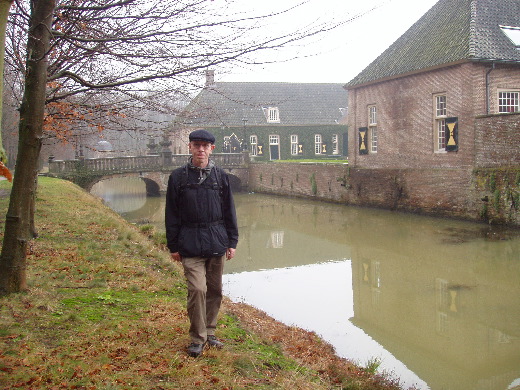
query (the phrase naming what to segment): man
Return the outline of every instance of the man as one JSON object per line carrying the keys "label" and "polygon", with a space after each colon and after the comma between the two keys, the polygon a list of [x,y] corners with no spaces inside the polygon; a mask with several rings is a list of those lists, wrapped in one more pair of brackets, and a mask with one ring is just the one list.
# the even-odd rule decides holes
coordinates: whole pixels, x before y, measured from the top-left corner
{"label": "man", "polygon": [[173,171],[170,175],[167,188],[165,217],[167,244],[173,260],[182,262],[188,287],[187,309],[190,322],[190,331],[191,343],[188,347],[188,354],[193,357],[201,355],[206,344],[213,347],[221,348],[224,344],[216,338],[215,331],[222,298],[222,276],[224,264],[224,255],[228,261],[233,258],[238,240],[238,230],[234,203],[227,175],[210,160],[210,156],[215,147],[215,137],[206,130],[196,130],[189,135],[189,149],[192,156],[186,165]]}

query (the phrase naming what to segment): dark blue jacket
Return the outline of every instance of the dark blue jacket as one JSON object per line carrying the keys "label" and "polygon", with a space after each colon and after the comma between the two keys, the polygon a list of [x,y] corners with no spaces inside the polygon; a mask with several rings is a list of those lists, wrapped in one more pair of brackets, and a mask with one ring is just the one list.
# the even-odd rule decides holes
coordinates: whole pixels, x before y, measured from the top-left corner
{"label": "dark blue jacket", "polygon": [[228,248],[236,248],[238,240],[238,229],[234,202],[227,174],[218,168],[213,167],[210,174],[202,184],[197,184],[199,175],[196,171],[185,166],[173,171],[170,175],[167,187],[165,217],[167,245],[171,253],[179,252],[183,257],[204,257],[223,256]]}

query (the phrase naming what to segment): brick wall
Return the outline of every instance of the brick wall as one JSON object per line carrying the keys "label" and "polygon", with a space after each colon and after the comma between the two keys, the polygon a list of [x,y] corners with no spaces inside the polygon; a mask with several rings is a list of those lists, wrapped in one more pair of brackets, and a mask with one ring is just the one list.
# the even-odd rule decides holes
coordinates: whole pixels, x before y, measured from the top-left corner
{"label": "brick wall", "polygon": [[477,151],[476,156],[476,167],[520,166],[520,113],[515,114],[508,114],[492,115],[477,117],[475,123],[476,132],[475,145]]}
{"label": "brick wall", "polygon": [[[483,79],[485,73],[481,69],[469,63],[456,66],[435,70],[349,90],[349,157],[352,166],[371,168],[392,168],[433,167],[472,166],[474,157],[473,137],[474,105],[484,106],[483,94],[476,91],[475,78]],[[447,98],[447,116],[459,118],[459,151],[455,153],[434,153],[434,95],[443,93]],[[378,153],[359,156],[358,149],[358,128],[368,126],[368,106],[375,104],[377,109]]]}
{"label": "brick wall", "polygon": [[[520,72],[518,67],[497,64],[493,69],[490,64],[464,63],[456,65],[360,87],[349,90],[349,159],[352,166],[368,168],[428,168],[471,167],[490,162],[482,159],[484,154],[492,154],[497,157],[497,164],[502,165],[505,160],[497,154],[518,153],[518,130],[515,135],[514,119],[508,118],[483,119],[479,117],[498,112],[498,94],[499,90],[516,89],[520,87]],[[457,152],[439,153],[434,152],[434,112],[433,97],[437,94],[445,94],[447,98],[447,117],[458,117],[459,141],[459,148]],[[368,126],[368,105],[377,105],[378,150],[376,154],[358,155],[358,128]],[[490,153],[490,145],[485,144],[492,138],[497,140],[497,153]],[[493,128],[498,124],[493,122],[502,122],[501,127]],[[476,152],[480,161],[476,162]],[[506,129],[505,136],[500,133]],[[490,84],[486,92],[486,83]]]}
{"label": "brick wall", "polygon": [[308,163],[252,163],[250,166],[249,191],[289,196],[303,197],[352,205],[383,208],[439,216],[520,225],[520,206],[519,202],[520,186],[520,168],[502,171],[482,169],[477,171],[470,168],[449,169],[445,168],[411,169],[376,169],[350,168],[346,165]]}

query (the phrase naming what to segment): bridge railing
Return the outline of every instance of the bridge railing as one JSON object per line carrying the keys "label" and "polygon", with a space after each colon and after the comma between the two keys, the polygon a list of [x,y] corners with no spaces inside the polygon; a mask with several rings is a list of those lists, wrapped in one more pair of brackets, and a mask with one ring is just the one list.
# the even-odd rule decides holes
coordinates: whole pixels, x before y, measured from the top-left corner
{"label": "bridge railing", "polygon": [[[229,167],[236,166],[234,167],[242,166],[247,161],[243,153],[215,153],[211,155],[211,160],[213,160],[217,166]],[[181,154],[177,155],[172,155],[172,166],[180,166],[185,165],[191,155],[185,154]]]}
{"label": "bridge railing", "polygon": [[[57,175],[76,172],[81,169],[93,172],[111,172],[170,169],[184,165],[188,160],[190,155],[184,154],[179,155],[158,155],[136,156],[94,158],[90,158],[71,160],[59,160],[49,159],[49,173]],[[248,162],[248,157],[247,153],[221,153],[217,154],[212,154],[211,158],[218,165],[224,167],[237,167],[242,166]]]}

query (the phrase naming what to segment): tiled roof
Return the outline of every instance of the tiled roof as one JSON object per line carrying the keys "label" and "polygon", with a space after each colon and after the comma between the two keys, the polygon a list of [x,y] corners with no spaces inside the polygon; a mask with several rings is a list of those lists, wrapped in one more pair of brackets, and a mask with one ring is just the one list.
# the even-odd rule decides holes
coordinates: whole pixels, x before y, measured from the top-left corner
{"label": "tiled roof", "polygon": [[520,27],[520,0],[439,0],[433,7],[374,61],[345,86],[351,87],[422,70],[464,61],[481,61],[520,62],[520,52],[501,30],[499,26],[509,26]]}
{"label": "tiled roof", "polygon": [[[230,127],[243,126],[245,118],[247,126],[270,125],[328,125],[338,123],[344,116],[347,103],[347,93],[342,84],[322,83],[287,83],[265,82],[218,82],[204,88],[177,119],[185,124],[196,126],[225,126]],[[267,107],[278,107],[280,123],[267,123]]]}

